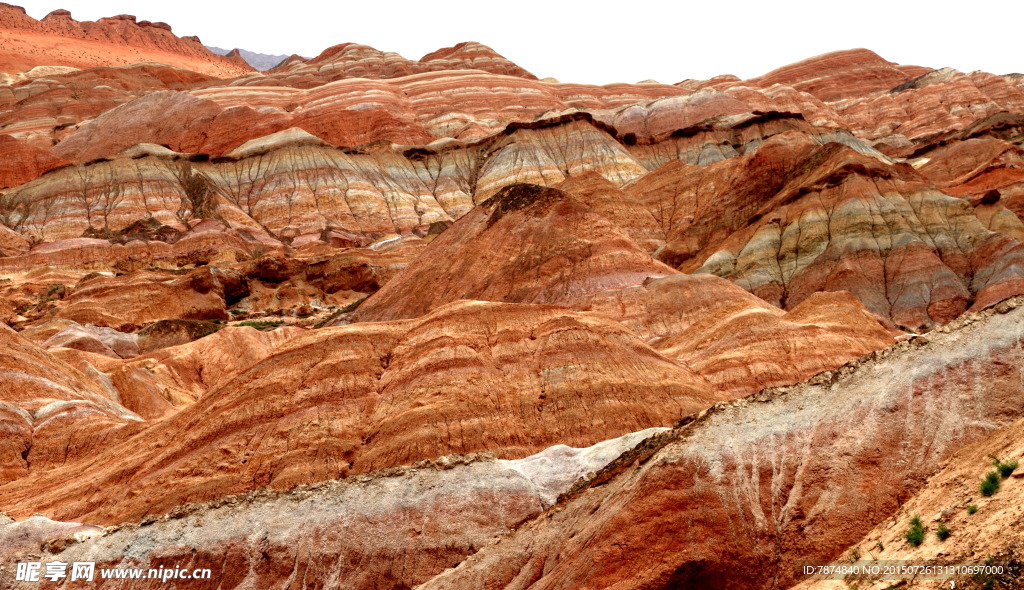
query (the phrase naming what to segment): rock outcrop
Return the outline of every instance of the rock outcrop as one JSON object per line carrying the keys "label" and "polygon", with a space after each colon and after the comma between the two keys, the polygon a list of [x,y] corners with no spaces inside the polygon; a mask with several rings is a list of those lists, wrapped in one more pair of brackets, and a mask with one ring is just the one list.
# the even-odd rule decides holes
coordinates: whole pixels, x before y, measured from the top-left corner
{"label": "rock outcrop", "polygon": [[850,543],[890,516],[955,451],[1021,419],[1021,374],[1014,360],[1021,356],[1024,315],[1019,299],[998,312],[963,319],[956,329],[899,345],[801,386],[763,394],[738,402],[719,406],[646,448],[634,451],[562,499],[558,507],[487,547],[423,586],[427,588],[465,588],[491,585],[508,588],[594,587],[649,588],[691,587],[722,588],[782,588],[795,581],[795,560],[827,561],[838,557]]}
{"label": "rock outcrop", "polygon": [[655,261],[632,242],[625,233],[568,194],[559,190],[530,184],[514,184],[506,187],[465,215],[431,242],[419,258],[361,306],[355,316],[361,321],[379,321],[418,317],[436,307],[461,299],[469,299],[518,303],[556,303],[568,305],[582,297],[600,291],[639,284],[649,278],[658,278],[674,271]]}
{"label": "rock outcrop", "polygon": [[889,318],[903,329],[921,330],[953,319],[969,307],[981,308],[1020,292],[1022,244],[1007,234],[991,232],[980,222],[967,202],[941,193],[900,174],[899,169],[880,174],[872,171],[873,162],[834,150],[830,162],[793,192],[785,190],[777,194],[788,202],[729,237],[698,269],[731,279],[769,301],[791,308],[811,292],[826,290],[850,290],[874,312]]}
{"label": "rock outcrop", "polygon": [[[1024,515],[1024,477],[1019,467],[1003,478],[1000,472],[998,490],[990,496],[981,495],[980,485],[988,473],[997,472],[995,460],[1009,467],[1024,460],[1024,421],[1020,421],[998,430],[963,448],[948,459],[911,498],[903,501],[899,509],[850,546],[839,561],[859,555],[862,560],[948,562],[990,567],[991,571],[955,573],[949,579],[922,581],[920,587],[934,589],[975,584],[1012,587],[1021,580],[1020,557],[1024,544],[1019,527],[1004,525],[1019,521]],[[809,578],[793,587],[802,590],[831,588],[838,584],[883,585],[897,580],[878,580],[880,575],[837,576],[831,581]],[[921,543],[915,546],[904,537],[914,516],[920,518],[924,529]],[[943,539],[938,533],[943,526],[948,533]]]}
{"label": "rock outcrop", "polygon": [[[197,400],[269,357],[287,342],[303,333],[302,328],[286,327],[269,331],[261,331],[249,326],[218,328],[214,332],[188,343],[167,347],[133,356],[125,363],[108,366],[107,374],[123,405],[146,419],[170,416],[191,405]],[[143,330],[139,339],[143,344],[152,339],[152,330]]]}
{"label": "rock outcrop", "polygon": [[849,292],[816,293],[789,312],[785,312],[721,278],[706,274],[690,275],[676,274],[638,286],[602,292],[579,300],[574,304],[577,309],[595,312],[620,322],[634,331],[663,355],[676,360],[707,379],[725,399],[742,397],[770,387],[797,383],[823,371],[832,370],[867,353],[886,347],[893,342],[893,334]]}
{"label": "rock outcrop", "polygon": [[269,71],[264,79],[250,77],[248,81],[258,85],[277,85],[307,88],[347,78],[380,79],[398,78],[424,72],[466,70],[479,70],[494,74],[513,76],[536,81],[536,77],[485,45],[475,42],[465,42],[427,54],[417,61],[407,59],[394,52],[381,51],[368,46],[355,43],[343,43],[326,49],[318,56],[309,60],[299,59],[285,60]]}
{"label": "rock outcrop", "polygon": [[[94,118],[112,108],[149,92],[164,90],[185,90],[195,85],[213,81],[213,77],[160,64],[147,63],[130,66],[90,68],[86,70],[76,70],[49,72],[42,68],[33,68],[32,73],[39,74],[4,87],[0,95],[0,131],[41,150],[49,150],[55,144],[75,132],[78,125]],[[31,168],[19,172],[24,182],[31,179],[26,174]]]}
{"label": "rock outcrop", "polygon": [[[939,556],[936,542],[906,552],[896,527],[911,510],[930,511],[965,533],[970,521],[945,513],[953,483],[985,452],[1019,455],[1024,268],[1024,77],[898,65],[862,48],[815,57],[746,81],[730,76],[680,82],[595,85],[540,80],[486,46],[469,41],[414,60],[354,43],[337,44],[311,60],[294,56],[263,73],[251,71],[237,51],[219,57],[164,25],[123,16],[82,24],[58,10],[39,21],[3,4],[0,14],[0,139],[0,553],[5,557],[96,561],[99,567],[210,567],[213,577],[195,587],[516,588],[783,588],[797,582],[793,562],[842,558],[882,539],[890,556]],[[980,506],[999,543],[950,541],[958,557],[974,549],[1019,555],[1019,538],[997,522],[1020,514],[1000,498]],[[0,586],[10,586],[12,571],[0,563]],[[151,581],[126,580],[117,587],[152,587]]]}
{"label": "rock outcrop", "polygon": [[[713,403],[717,397],[704,379],[656,353],[619,324],[605,318],[571,313],[553,306],[464,302],[447,305],[415,321],[364,324],[321,330],[291,339],[271,356],[221,385],[172,417],[148,424],[141,431],[110,431],[103,450],[60,468],[36,471],[0,489],[7,513],[17,517],[43,511],[59,520],[88,518],[90,522],[110,524],[166,511],[187,502],[208,500],[269,485],[280,489],[458,453],[489,451],[503,458],[523,457],[554,444],[582,446],[654,426],[666,426]],[[98,486],[126,499],[114,504],[84,491]]]}
{"label": "rock outcrop", "polygon": [[0,52],[0,72],[7,73],[25,72],[37,66],[69,66],[80,68],[130,64],[149,61],[163,63],[224,78],[237,76],[253,70],[244,62],[240,63],[212,53],[195,37],[176,37],[167,23],[139,21],[133,15],[120,15],[95,21],[76,22],[67,10],[54,10],[40,20],[29,17],[21,7],[4,4],[0,6],[0,36],[3,48]]}
{"label": "rock outcrop", "polygon": [[745,83],[765,88],[775,85],[788,86],[798,91],[810,94],[826,102],[871,95],[883,91],[889,91],[918,76],[930,72],[928,68],[913,66],[902,66],[885,60],[873,52],[866,49],[855,49],[824,54],[782,67]]}
{"label": "rock outcrop", "polygon": [[160,319],[173,318],[202,320],[207,319],[227,319],[223,285],[214,273],[200,271],[178,279],[173,279],[161,274],[140,272],[124,277],[109,278],[97,277],[80,284],[68,298],[57,313],[58,317],[73,320],[79,323],[112,328],[122,331],[133,331]]}
{"label": "rock outcrop", "polygon": [[0,140],[0,152],[4,153],[4,158],[0,165],[0,187],[11,187],[20,185],[58,167],[68,164],[67,162],[47,151],[33,147],[8,135],[1,135]]}
{"label": "rock outcrop", "polygon": [[[262,491],[182,508],[173,516],[147,521],[146,526],[103,527],[50,521],[37,515],[19,523],[0,523],[0,552],[26,560],[35,556],[44,545],[65,561],[93,561],[101,568],[133,565],[146,568],[172,564],[180,568],[211,568],[210,579],[193,581],[197,587],[241,588],[255,583],[265,588],[288,579],[330,579],[347,588],[371,590],[409,588],[427,580],[549,507],[576,480],[562,477],[596,471],[659,430],[649,429],[585,448],[553,447],[524,459],[506,461],[478,455],[453,455],[412,468],[397,468],[281,492]],[[138,582],[133,588],[159,587],[161,580]],[[2,583],[12,580],[0,573]]]}
{"label": "rock outcrop", "polygon": [[88,375],[55,358],[4,325],[0,325],[0,418],[4,434],[0,447],[0,481],[12,481],[27,474],[33,468],[43,470],[95,450],[109,430],[138,424],[139,417],[119,404],[116,393],[98,372]]}

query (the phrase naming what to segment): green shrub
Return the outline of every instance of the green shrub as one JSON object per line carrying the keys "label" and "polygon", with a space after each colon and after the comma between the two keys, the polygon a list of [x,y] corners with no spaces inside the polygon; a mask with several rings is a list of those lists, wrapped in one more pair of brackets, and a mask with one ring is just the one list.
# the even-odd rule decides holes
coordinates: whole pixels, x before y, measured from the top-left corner
{"label": "green shrub", "polygon": [[926,530],[919,516],[914,516],[910,521],[910,527],[903,535],[907,542],[916,547],[917,546],[921,545],[925,537]]}
{"label": "green shrub", "polygon": [[261,331],[268,331],[280,326],[284,323],[283,320],[250,320],[246,321],[240,322],[235,326],[246,326],[254,328]]}
{"label": "green shrub", "polygon": [[368,298],[365,296],[349,304],[340,310],[340,313],[349,313],[354,311]]}
{"label": "green shrub", "polygon": [[999,457],[993,454],[988,455],[992,460],[992,464],[1000,474],[1002,478],[1007,478],[1016,470],[1019,465],[1018,460],[1012,460],[1004,463]]}
{"label": "green shrub", "polygon": [[972,504],[967,507],[967,514],[972,515],[976,513],[978,509],[978,506]]}
{"label": "green shrub", "polygon": [[368,297],[363,297],[349,304],[343,308],[337,309],[314,325],[313,328],[321,328],[325,326],[340,315],[346,313],[354,312],[367,298]]}
{"label": "green shrub", "polygon": [[987,474],[980,486],[980,492],[983,496],[988,497],[992,496],[999,490],[1001,477],[997,471],[992,471]]}
{"label": "green shrub", "polygon": [[937,528],[936,535],[941,541],[945,541],[949,537],[951,533],[949,528],[944,523],[940,523]]}

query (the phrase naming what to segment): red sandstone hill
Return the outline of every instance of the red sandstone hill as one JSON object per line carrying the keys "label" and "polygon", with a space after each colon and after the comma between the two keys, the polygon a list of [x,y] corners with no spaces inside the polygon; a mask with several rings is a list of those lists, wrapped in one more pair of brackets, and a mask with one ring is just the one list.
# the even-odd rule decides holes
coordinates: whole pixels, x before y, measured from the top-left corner
{"label": "red sandstone hill", "polygon": [[866,48],[834,52],[810,58],[772,71],[744,83],[761,87],[776,85],[788,86],[812,95],[826,102],[890,90],[911,79],[931,71],[924,67],[900,65],[886,60]]}
{"label": "red sandstone hill", "polygon": [[[654,260],[631,240],[626,233],[563,191],[529,184],[515,184],[506,187],[464,216],[433,241],[419,258],[364,304],[356,314],[361,320],[376,321],[417,317],[438,306],[461,299],[470,299],[524,303],[550,303],[567,304],[596,292],[640,284],[645,280],[672,274],[672,269]],[[414,290],[418,297],[408,297]]]}
{"label": "red sandstone hill", "polygon": [[223,78],[241,75],[253,70],[243,60],[219,56],[206,49],[197,37],[177,37],[167,23],[139,21],[133,15],[120,15],[95,21],[76,22],[67,10],[55,10],[40,20],[29,17],[21,7],[0,3],[0,73],[14,74],[27,71],[38,66],[69,66],[79,68],[130,64],[142,62],[158,62]]}
{"label": "red sandstone hill", "polygon": [[[213,568],[212,589],[281,586],[375,588],[788,587],[794,559],[830,559],[884,537],[887,552],[907,555],[898,527],[910,498],[953,525],[957,556],[1018,551],[1019,478],[1003,482],[1008,497],[980,503],[987,543],[948,507],[969,500],[963,465],[952,471],[942,461],[972,443],[1019,457],[1023,446],[989,442],[1019,437],[1024,277],[1024,77],[897,65],[863,48],[817,56],[755,78],[598,86],[538,80],[482,44],[465,43],[413,60],[357,44],[337,44],[313,60],[291,59],[265,75],[213,60],[162,25],[117,18],[78,24],[60,10],[39,22],[4,6],[0,40],[42,59],[93,59],[80,70],[53,66],[8,76],[0,91],[0,361],[0,555],[17,560],[97,561]],[[944,553],[938,538],[919,548],[929,556]],[[0,567],[0,587],[12,585],[12,570]]]}
{"label": "red sandstone hill", "polygon": [[[788,588],[797,580],[796,561],[860,560],[842,553],[897,510],[903,518],[888,520],[886,546],[892,549],[914,550],[901,536],[910,515],[899,509],[960,447],[985,439],[998,439],[1003,432],[1020,435],[1014,425],[1022,416],[1020,370],[1006,365],[1021,360],[1022,312],[1017,303],[1005,306],[1006,315],[990,314],[926,343],[904,343],[801,386],[763,393],[736,404],[720,404],[687,425],[641,447],[563,498],[561,504],[436,577],[422,588],[717,588]],[[967,536],[1007,529],[1009,554],[987,553],[993,562],[1012,562],[1020,558],[1014,513],[1003,511],[1005,522],[984,530],[968,524],[953,533]],[[947,482],[947,490],[970,498],[990,461],[979,457],[971,477]],[[965,503],[933,505],[940,513],[921,513],[929,522],[961,513]],[[942,542],[929,533],[921,560],[941,551]],[[1019,500],[1020,479],[1002,484]],[[887,549],[880,544],[864,549],[863,560]],[[1020,457],[1020,439],[1001,445]],[[1020,580],[1012,571],[995,579],[1012,583]],[[961,577],[957,586],[969,584],[970,576]]]}
{"label": "red sandstone hill", "polygon": [[68,163],[47,150],[40,149],[7,135],[0,135],[0,151],[4,156],[0,163],[0,188],[17,186],[35,178],[48,171]]}
{"label": "red sandstone hill", "polygon": [[309,59],[292,56],[267,72],[265,77],[251,79],[248,83],[263,86],[289,86],[299,88],[307,88],[346,78],[390,79],[426,72],[461,70],[479,70],[494,74],[513,76],[529,80],[537,80],[535,76],[487,46],[480,43],[470,41],[437,50],[424,56],[419,60],[409,60],[394,52],[382,51],[368,46],[355,43],[344,43],[327,48],[319,56]]}

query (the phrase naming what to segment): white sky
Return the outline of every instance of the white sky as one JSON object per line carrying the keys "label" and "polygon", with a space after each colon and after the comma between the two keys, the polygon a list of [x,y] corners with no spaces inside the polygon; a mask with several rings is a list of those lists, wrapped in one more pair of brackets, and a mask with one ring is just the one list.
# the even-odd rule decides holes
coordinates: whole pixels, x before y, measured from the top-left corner
{"label": "white sky", "polygon": [[890,61],[933,67],[953,67],[962,71],[983,70],[999,74],[1024,71],[1024,56],[1018,38],[1024,3],[1014,0],[960,4],[941,0],[765,1],[616,1],[564,2],[557,0],[369,0],[238,2],[216,0],[6,0],[23,6],[37,20],[56,8],[67,8],[78,21],[127,13],[144,20],[168,22],[179,36],[197,34],[205,44],[227,48],[238,47],[262,53],[316,55],[329,46],[351,40],[416,59],[433,50],[467,40],[480,41],[540,77],[599,84],[650,79],[671,83],[690,78],[702,79],[729,72],[746,79],[807,57],[839,49],[868,47]]}

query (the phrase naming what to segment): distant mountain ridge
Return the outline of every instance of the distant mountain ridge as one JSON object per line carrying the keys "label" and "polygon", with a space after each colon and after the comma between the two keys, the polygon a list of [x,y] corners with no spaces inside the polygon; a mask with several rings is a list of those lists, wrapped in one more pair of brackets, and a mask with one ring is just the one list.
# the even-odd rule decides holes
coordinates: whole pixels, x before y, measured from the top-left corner
{"label": "distant mountain ridge", "polygon": [[123,14],[91,21],[77,21],[68,10],[55,10],[38,20],[28,15],[24,8],[0,2],[0,73],[15,75],[39,66],[60,66],[84,69],[96,67],[121,66],[144,62],[161,63],[219,78],[237,77],[252,72],[251,67],[243,61],[214,54],[205,48],[196,36],[177,36],[167,23],[138,20],[135,16]]}
{"label": "distant mountain ridge", "polygon": [[[287,55],[276,55],[259,53],[250,51],[243,49],[237,49],[238,54],[242,57],[243,60],[257,70],[262,71],[266,71],[275,67],[291,56]],[[235,50],[222,48],[213,46],[206,46],[207,49],[218,55],[226,56]]]}

